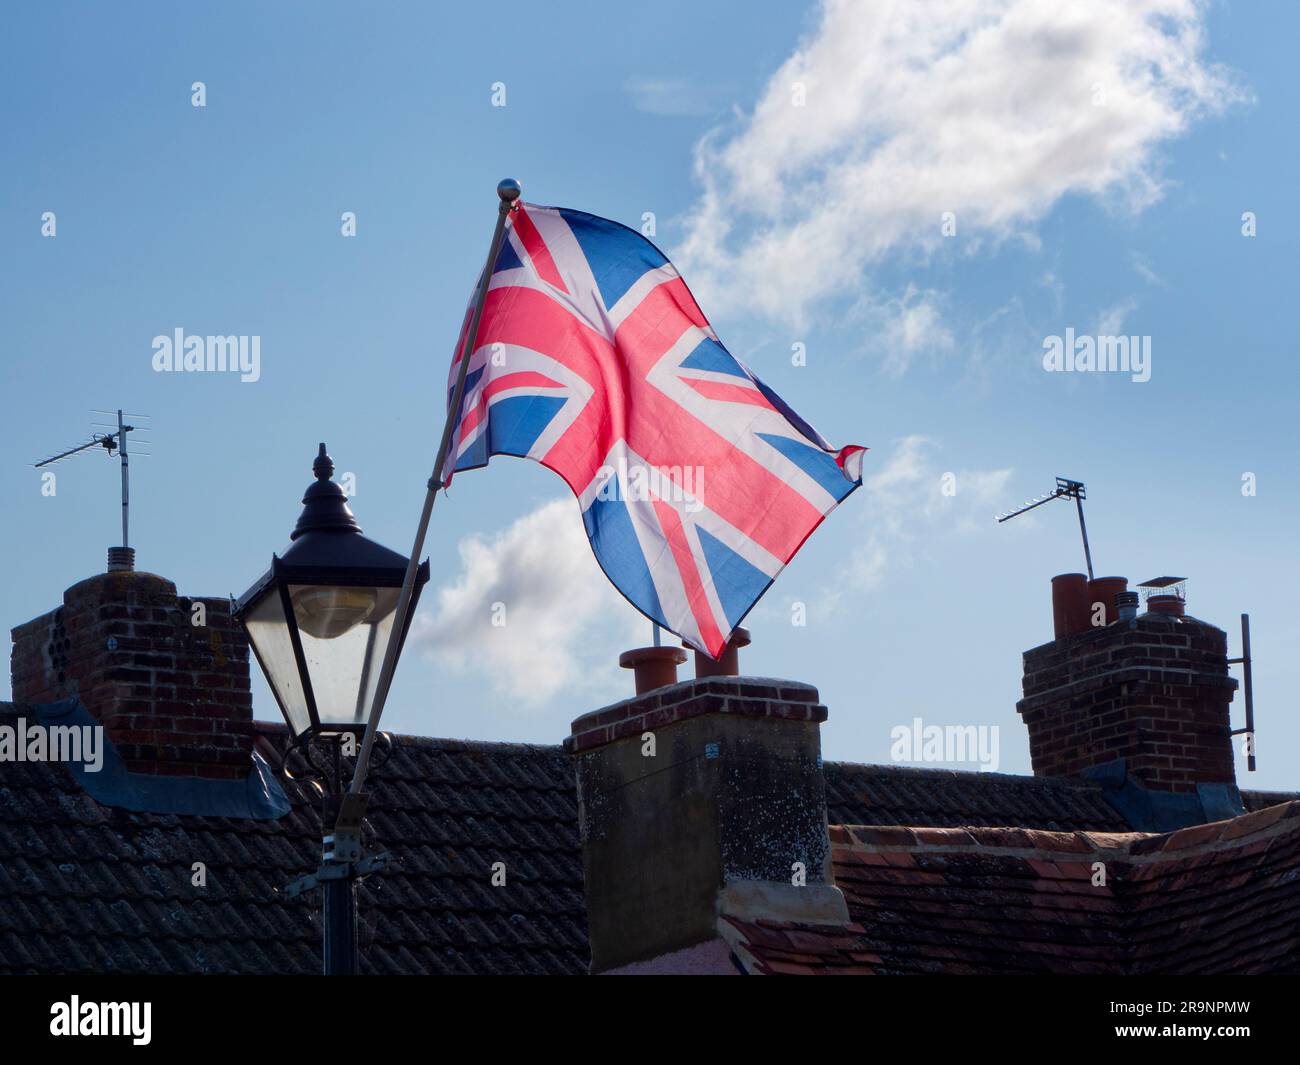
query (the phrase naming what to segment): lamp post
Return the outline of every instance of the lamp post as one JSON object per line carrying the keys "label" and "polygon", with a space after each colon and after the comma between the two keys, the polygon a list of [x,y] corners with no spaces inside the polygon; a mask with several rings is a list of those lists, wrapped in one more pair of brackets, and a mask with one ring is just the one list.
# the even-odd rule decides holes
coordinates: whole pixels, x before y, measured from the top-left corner
{"label": "lamp post", "polygon": [[[364,537],[341,487],[332,480],[334,467],[323,442],[312,466],[316,479],[303,496],[303,510],[284,555],[273,555],[270,567],[236,603],[235,611],[291,733],[291,752],[298,749],[310,763],[312,745],[330,749],[334,772],[322,772],[323,856],[318,872],[297,881],[287,889],[292,896],[317,885],[323,889],[324,969],[326,974],[351,975],[357,967],[355,882],[384,863],[387,855],[365,856],[358,845],[364,802],[353,805],[355,829],[341,845],[334,828],[343,799],[342,756],[366,730],[374,704],[385,651],[394,626],[408,559]],[[430,575],[427,559],[417,570],[414,590],[399,629],[399,649],[410,626],[420,591]]]}

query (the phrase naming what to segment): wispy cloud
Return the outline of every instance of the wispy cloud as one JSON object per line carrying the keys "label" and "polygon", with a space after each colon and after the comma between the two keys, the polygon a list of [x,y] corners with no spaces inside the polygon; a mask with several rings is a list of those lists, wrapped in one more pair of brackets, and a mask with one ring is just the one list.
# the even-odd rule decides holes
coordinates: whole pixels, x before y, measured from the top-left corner
{"label": "wispy cloud", "polygon": [[1040,280],[1040,285],[1051,294],[1054,313],[1059,315],[1063,309],[1065,293],[1065,284],[1054,271],[1047,271]]}
{"label": "wispy cloud", "polygon": [[459,543],[460,574],[439,589],[433,614],[419,616],[411,634],[411,645],[434,655],[444,667],[463,673],[477,673],[498,692],[526,708],[539,706],[563,691],[589,688],[591,676],[609,676],[608,666],[616,651],[630,645],[635,633],[645,635],[649,626],[607,582],[592,554],[575,501],[568,498],[547,502],[493,535],[472,535]]}
{"label": "wispy cloud", "polygon": [[706,136],[697,147],[696,170],[703,192],[688,216],[680,260],[704,304],[716,312],[759,313],[802,327],[820,299],[871,288],[870,267],[889,252],[937,247],[943,212],[955,215],[958,238],[971,242],[1030,237],[1033,226],[1069,193],[1090,195],[1137,212],[1161,197],[1164,186],[1157,153],[1161,144],[1186,132],[1195,119],[1245,97],[1225,70],[1205,58],[1204,6],[1194,0],[1097,0],[1063,7],[1057,0],[936,0],[923,4],[825,0],[817,28],[773,75],[751,114]]}
{"label": "wispy cloud", "polygon": [[1157,274],[1147,258],[1136,250],[1130,253],[1130,262],[1135,273],[1151,286],[1166,287],[1166,283],[1161,276]]}
{"label": "wispy cloud", "polygon": [[1094,331],[1095,336],[1114,336],[1123,334],[1125,323],[1138,306],[1137,300],[1131,296],[1123,299],[1114,304],[1104,308],[1100,311]]}
{"label": "wispy cloud", "polygon": [[870,531],[850,556],[834,587],[824,589],[821,598],[824,605],[833,609],[855,592],[871,591],[883,584],[893,573],[912,566],[916,551],[936,538],[953,534],[969,535],[989,526],[989,517],[1004,499],[1012,469],[947,469],[937,460],[938,442],[915,433],[897,441],[889,452],[878,458],[876,472],[863,481],[861,513],[869,516]]}
{"label": "wispy cloud", "polygon": [[634,108],[644,113],[666,116],[715,116],[724,109],[729,90],[726,86],[677,77],[631,77],[625,80],[623,88],[631,96]]}
{"label": "wispy cloud", "polygon": [[941,308],[942,294],[932,289],[920,289],[910,282],[901,295],[875,304],[859,299],[854,314],[861,314],[866,305],[865,317],[870,321],[875,346],[882,352],[886,372],[900,377],[919,355],[940,355],[951,350],[954,344],[952,333],[944,323]]}

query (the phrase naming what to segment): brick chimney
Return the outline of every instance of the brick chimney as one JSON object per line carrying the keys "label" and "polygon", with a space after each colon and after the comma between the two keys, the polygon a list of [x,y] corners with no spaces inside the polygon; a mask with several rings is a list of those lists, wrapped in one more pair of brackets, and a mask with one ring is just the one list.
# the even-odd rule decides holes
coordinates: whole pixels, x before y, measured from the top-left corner
{"label": "brick chimney", "polygon": [[193,599],[178,597],[174,583],[152,574],[122,568],[84,580],[64,592],[62,607],[12,629],[11,679],[15,703],[50,704],[76,696],[103,728],[129,771],[136,773],[238,780],[247,777],[252,766],[252,713],[247,640],[230,616],[230,602],[219,598]]}
{"label": "brick chimney", "polygon": [[576,719],[566,745],[575,757],[592,972],[636,971],[657,958],[653,971],[727,972],[732,969],[719,930],[720,916],[845,925],[849,919],[843,898],[832,882],[819,728],[828,715],[812,686],[777,680],[715,676],[664,686]]}
{"label": "brick chimney", "polygon": [[[1120,610],[1100,609],[1110,602],[1064,601],[1060,589],[1065,580],[1056,578],[1057,639],[1024,653],[1023,697],[1016,706],[1028,729],[1033,768],[1038,776],[1084,776],[1145,793],[1158,823],[1193,823],[1229,813],[1241,800],[1236,790],[1229,708],[1237,683],[1229,674],[1225,631],[1188,615],[1150,600],[1148,613],[1134,617],[1129,594],[1108,586],[1106,596],[1117,597]],[[1093,623],[1084,625],[1070,615],[1086,610]]]}

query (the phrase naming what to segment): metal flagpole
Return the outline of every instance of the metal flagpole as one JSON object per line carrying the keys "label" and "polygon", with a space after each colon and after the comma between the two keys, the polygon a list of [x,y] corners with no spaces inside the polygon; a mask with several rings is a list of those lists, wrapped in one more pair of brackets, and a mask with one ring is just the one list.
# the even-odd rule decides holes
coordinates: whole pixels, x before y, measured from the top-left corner
{"label": "metal flagpole", "polygon": [[335,835],[336,844],[340,836],[358,832],[363,811],[360,794],[367,775],[369,758],[392,678],[405,627],[405,617],[412,597],[419,561],[437,492],[443,487],[441,477],[462,400],[469,362],[476,346],[478,330],[493,269],[504,238],[505,221],[521,193],[521,185],[514,179],[504,179],[496,186],[500,201],[497,220],[485,267],[476,294],[475,308],[468,329],[446,422],[427,490],[415,539],[408,563],[376,690],[375,701],[365,733],[348,793],[343,800]]}

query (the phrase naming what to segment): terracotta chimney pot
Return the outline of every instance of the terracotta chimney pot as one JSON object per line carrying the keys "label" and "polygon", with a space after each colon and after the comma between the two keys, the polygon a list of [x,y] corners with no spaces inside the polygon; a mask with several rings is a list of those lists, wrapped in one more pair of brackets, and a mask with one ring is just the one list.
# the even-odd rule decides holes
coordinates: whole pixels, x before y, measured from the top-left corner
{"label": "terracotta chimney pot", "polygon": [[685,662],[687,657],[682,649],[666,646],[650,646],[628,650],[620,655],[619,666],[634,670],[636,695],[678,683],[677,666]]}
{"label": "terracotta chimney pot", "polygon": [[[694,654],[695,662],[695,674],[698,679],[717,676],[740,676],[738,649],[747,646],[751,643],[751,635],[748,629],[739,626],[734,631],[720,657],[716,660],[704,653],[696,650]],[[684,648],[691,646],[683,643]]]}

